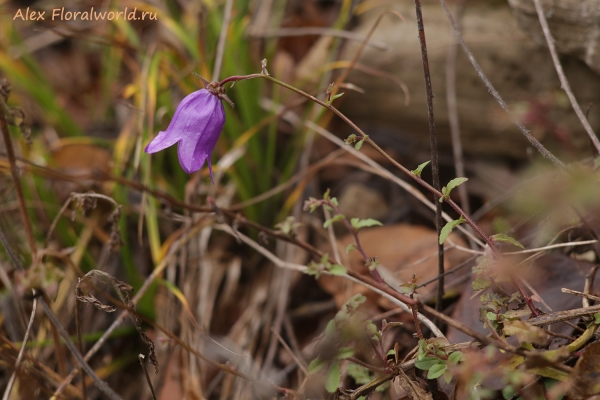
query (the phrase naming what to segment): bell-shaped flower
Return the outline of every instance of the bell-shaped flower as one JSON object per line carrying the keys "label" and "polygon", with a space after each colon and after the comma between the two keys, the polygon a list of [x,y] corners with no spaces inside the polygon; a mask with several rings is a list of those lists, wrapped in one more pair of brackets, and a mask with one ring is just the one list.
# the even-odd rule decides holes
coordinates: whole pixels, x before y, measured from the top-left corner
{"label": "bell-shaped flower", "polygon": [[188,174],[200,170],[207,161],[211,179],[214,182],[211,160],[212,153],[225,123],[225,110],[219,95],[225,96],[221,88],[210,85],[208,89],[202,89],[192,93],[184,98],[178,106],[172,119],[166,131],[162,131],[145,147],[145,152],[151,154],[165,149],[177,143],[179,162],[183,170]]}

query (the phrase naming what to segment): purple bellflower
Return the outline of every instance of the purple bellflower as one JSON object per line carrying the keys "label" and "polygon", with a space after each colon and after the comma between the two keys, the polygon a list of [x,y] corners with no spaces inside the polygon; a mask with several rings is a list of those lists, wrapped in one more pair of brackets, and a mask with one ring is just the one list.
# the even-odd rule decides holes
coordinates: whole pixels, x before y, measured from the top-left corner
{"label": "purple bellflower", "polygon": [[162,131],[145,147],[145,152],[149,154],[158,152],[178,143],[178,152],[179,162],[183,170],[189,174],[202,168],[207,161],[212,182],[214,182],[211,160],[212,152],[221,133],[225,122],[225,113],[221,98],[233,105],[224,93],[224,88],[216,82],[209,83],[204,80],[206,88],[194,92],[185,97],[178,106],[172,119],[166,131]]}

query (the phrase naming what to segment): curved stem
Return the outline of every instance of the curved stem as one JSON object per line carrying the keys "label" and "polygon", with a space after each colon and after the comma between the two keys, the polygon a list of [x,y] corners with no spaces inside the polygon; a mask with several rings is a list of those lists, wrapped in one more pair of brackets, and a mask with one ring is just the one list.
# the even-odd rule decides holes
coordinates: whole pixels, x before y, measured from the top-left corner
{"label": "curved stem", "polygon": [[[228,83],[233,82],[233,83],[244,80],[258,78],[266,79],[274,83],[301,95],[331,111],[344,121],[348,125],[373,146],[377,152],[383,156],[394,165],[430,192],[437,198],[441,198],[454,209],[457,213],[465,218],[467,224],[471,226],[474,230],[487,244],[497,259],[502,259],[502,255],[493,240],[483,232],[481,228],[453,201],[448,197],[445,196],[424,180],[399,163],[395,160],[373,141],[369,137],[365,132],[339,110],[330,104],[319,99],[293,86],[264,73],[259,73],[250,75],[234,76],[229,77],[217,83],[220,87]],[[517,280],[511,277],[511,281],[520,293],[534,316],[540,315],[533,303],[531,298]]]}

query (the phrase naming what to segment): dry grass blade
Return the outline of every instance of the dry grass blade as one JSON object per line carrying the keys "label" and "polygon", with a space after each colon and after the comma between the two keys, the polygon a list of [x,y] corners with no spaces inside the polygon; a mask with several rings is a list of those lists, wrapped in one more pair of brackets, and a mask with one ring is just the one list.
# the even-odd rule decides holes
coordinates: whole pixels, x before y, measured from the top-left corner
{"label": "dry grass blade", "polygon": [[99,300],[89,293],[91,284],[95,282],[106,283],[110,284],[114,289],[125,306],[135,327],[144,343],[149,346],[149,360],[154,365],[156,375],[158,371],[159,364],[155,352],[155,345],[146,334],[141,325],[142,319],[137,315],[135,305],[130,298],[133,291],[133,287],[113,277],[109,274],[105,272],[97,270],[92,270],[86,274],[83,278],[80,278],[76,287],[76,296],[79,301],[92,304],[101,311],[110,312],[114,312],[116,307],[103,304]]}
{"label": "dry grass blade", "polygon": [[19,369],[29,337],[37,308],[37,299],[34,299],[31,314],[24,338],[15,363],[13,373],[10,378],[4,393],[2,400],[9,400],[10,396],[16,377],[17,372]]}
{"label": "dry grass blade", "polygon": [[[510,113],[509,107],[494,87],[482,70],[469,48],[466,44],[452,16],[445,0],[439,0],[444,10],[454,32],[469,60],[482,81],[483,81],[489,92],[503,109],[508,113]],[[542,145],[521,122],[513,118],[513,122],[527,139],[543,156],[551,161],[555,165],[562,168],[565,168],[565,164],[555,156]]]}
{"label": "dry grass blade", "polygon": [[58,331],[65,342],[66,346],[79,363],[85,372],[93,379],[96,386],[112,400],[121,400],[121,397],[108,386],[105,382],[101,380],[89,365],[83,358],[70,338],[68,334],[59,322],[57,318],[44,298],[40,296],[39,301],[46,314]]}
{"label": "dry grass blade", "polygon": [[556,48],[554,38],[553,38],[540,0],[533,0],[543,33],[547,44],[557,73],[560,80],[562,89],[564,90],[568,97],[572,107],[598,153],[600,153],[600,142],[598,138],[584,114],[575,97],[561,65]]}

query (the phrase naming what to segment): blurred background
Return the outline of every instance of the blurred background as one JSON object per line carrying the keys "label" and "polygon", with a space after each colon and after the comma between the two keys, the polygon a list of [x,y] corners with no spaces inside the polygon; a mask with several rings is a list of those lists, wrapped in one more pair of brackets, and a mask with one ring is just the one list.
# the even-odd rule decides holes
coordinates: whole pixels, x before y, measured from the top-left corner
{"label": "blurred background", "polygon": [[[331,251],[331,233],[345,247],[351,240],[340,226],[329,232],[322,227],[323,215],[303,213],[302,203],[310,196],[320,198],[329,187],[345,216],[380,219],[387,230],[366,230],[362,237],[364,247],[405,283],[415,273],[427,280],[437,275],[436,242],[432,210],[382,171],[387,169],[400,180],[401,172],[366,144],[360,152],[380,165],[373,167],[341,148],[339,142],[354,131],[330,112],[290,91],[261,79],[240,81],[226,91],[236,108],[226,105],[226,125],[214,151],[215,185],[211,184],[207,168],[188,176],[179,166],[175,146],[149,157],[142,149],[169,123],[180,100],[203,85],[193,72],[211,80],[260,72],[263,58],[271,75],[324,100],[327,86],[349,67],[353,69],[338,90],[345,94],[333,103],[395,159],[410,169],[430,159],[426,98],[413,3],[387,0],[81,1],[0,1],[0,74],[13,143],[29,217],[40,253],[34,257],[28,249],[6,151],[0,155],[0,226],[7,243],[1,252],[2,389],[7,385],[31,310],[30,288],[42,288],[68,333],[75,336],[75,286],[82,274],[99,269],[139,290],[145,283],[149,285],[136,305],[146,331],[155,344],[161,372],[153,378],[158,399],[240,399],[271,398],[276,395],[215,365],[211,360],[230,365],[254,379],[322,396],[322,381],[304,377],[321,332],[343,302],[360,289],[325,277],[320,279],[276,267],[271,261],[236,237],[235,230],[286,262],[306,265],[315,254],[272,237],[290,235],[323,251]],[[564,162],[589,160],[595,152],[561,88],[533,11],[522,1],[449,1],[475,58],[513,111],[505,113],[492,98],[456,42],[439,2],[422,0],[432,80],[442,183],[456,177],[456,145],[462,148],[463,175],[470,179],[462,201],[488,234],[510,231],[527,245],[540,244],[564,225],[540,233],[531,218],[538,210],[506,203],[530,179],[550,172],[530,167],[544,161],[514,125],[513,118],[526,125],[535,137]],[[593,129],[600,129],[600,46],[594,34],[600,15],[592,8],[550,20],[567,77]],[[50,398],[77,363],[54,336],[50,323],[38,310],[24,367],[19,371],[11,399]],[[136,356],[149,350],[132,323],[126,320],[89,361],[94,369],[124,399],[152,398]],[[86,352],[116,317],[83,304],[80,325]],[[407,323],[394,338],[408,352],[415,344],[411,317],[397,311],[386,318]],[[66,19],[76,12],[124,12],[121,19]],[[394,306],[368,298],[369,316],[377,321]],[[448,270],[473,258],[471,254],[450,249],[446,261]],[[58,398],[84,398],[78,376]],[[379,16],[390,8],[397,13],[385,15],[363,50],[359,49]],[[6,246],[28,267],[23,273],[11,262]],[[465,282],[468,269],[464,267],[447,289]],[[460,123],[459,137],[451,138],[452,113]],[[88,378],[87,398],[103,398]],[[346,263],[361,271],[361,260],[342,254]],[[452,242],[468,248],[467,240],[456,235]],[[32,20],[31,13],[46,11],[43,20]],[[421,289],[424,296],[432,296],[434,286]],[[399,398],[384,389],[379,398]],[[215,77],[216,59],[223,60]],[[224,34],[223,51],[216,45]],[[91,192],[110,198],[82,195]]]}

